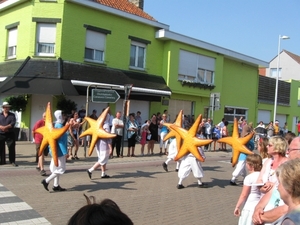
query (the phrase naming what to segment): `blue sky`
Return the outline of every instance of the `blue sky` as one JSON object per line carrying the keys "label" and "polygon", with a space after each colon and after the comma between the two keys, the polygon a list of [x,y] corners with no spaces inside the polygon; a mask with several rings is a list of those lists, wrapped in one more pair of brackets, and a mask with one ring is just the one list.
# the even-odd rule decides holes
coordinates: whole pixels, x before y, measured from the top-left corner
{"label": "blue sky", "polygon": [[300,0],[144,0],[144,11],[151,15],[159,22],[169,25],[171,31],[191,37],[225,48],[268,62],[272,60],[277,55],[279,35],[286,35],[291,37],[287,40],[281,40],[281,50],[284,49],[300,56]]}

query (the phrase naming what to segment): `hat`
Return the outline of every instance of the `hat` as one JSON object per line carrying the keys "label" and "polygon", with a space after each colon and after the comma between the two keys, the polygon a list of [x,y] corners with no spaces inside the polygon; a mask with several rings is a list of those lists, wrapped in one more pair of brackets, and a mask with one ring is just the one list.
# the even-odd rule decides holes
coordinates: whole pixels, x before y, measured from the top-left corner
{"label": "hat", "polygon": [[11,107],[11,104],[10,106],[8,102],[3,102],[2,106],[3,108],[6,107]]}
{"label": "hat", "polygon": [[279,123],[278,119],[277,121],[276,119],[275,123]]}

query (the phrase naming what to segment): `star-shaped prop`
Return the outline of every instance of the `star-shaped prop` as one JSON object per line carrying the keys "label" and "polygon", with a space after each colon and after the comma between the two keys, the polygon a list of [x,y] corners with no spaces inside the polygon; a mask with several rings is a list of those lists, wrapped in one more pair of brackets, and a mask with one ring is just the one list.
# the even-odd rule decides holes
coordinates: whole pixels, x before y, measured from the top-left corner
{"label": "star-shaped prop", "polygon": [[184,140],[182,145],[179,149],[178,153],[175,158],[174,160],[176,161],[183,157],[184,156],[190,153],[192,153],[199,161],[204,162],[204,158],[199,154],[198,147],[206,145],[212,142],[212,140],[204,139],[200,139],[196,136],[199,125],[202,119],[202,115],[200,114],[192,126],[188,131],[182,128],[175,125],[171,125],[171,129],[175,130],[180,136],[183,140]]}
{"label": "star-shaped prop", "polygon": [[246,136],[244,137],[239,137],[238,128],[238,122],[236,118],[234,120],[233,128],[233,132],[232,137],[225,137],[218,140],[218,142],[224,143],[228,144],[232,146],[232,166],[234,167],[236,164],[238,160],[238,158],[241,152],[247,154],[253,154],[253,152],[249,150],[246,146],[246,145],[254,135],[254,132],[252,132]]}
{"label": "star-shaped prop", "polygon": [[79,137],[80,138],[84,137],[85,136],[90,135],[92,139],[91,142],[89,150],[89,155],[90,157],[94,149],[95,145],[99,138],[100,139],[104,139],[113,138],[117,135],[106,132],[104,128],[103,130],[103,125],[104,123],[109,110],[109,107],[107,107],[102,113],[96,121],[94,119],[87,117],[85,117],[85,120],[87,120],[90,126],[89,128],[82,133]]}
{"label": "star-shaped prop", "polygon": [[[171,128],[171,125],[174,125],[170,123],[164,123],[164,126],[168,127],[170,131],[169,131],[167,135],[165,136],[163,141],[165,141],[169,139],[170,138],[175,137],[176,139],[177,148],[180,148],[181,144],[181,142],[182,138],[180,137],[179,133],[178,133]],[[173,123],[178,127],[182,127],[182,118],[183,110],[180,110],[180,111],[177,117],[175,122]]]}
{"label": "star-shaped prop", "polygon": [[58,161],[57,144],[57,140],[68,130],[69,126],[70,125],[65,125],[64,127],[60,128],[53,128],[52,115],[50,102],[48,102],[46,110],[45,126],[38,128],[35,132],[39,133],[44,136],[43,137],[41,145],[39,151],[38,156],[42,155],[45,148],[49,145],[51,149],[52,157],[54,161],[55,166],[58,166]]}

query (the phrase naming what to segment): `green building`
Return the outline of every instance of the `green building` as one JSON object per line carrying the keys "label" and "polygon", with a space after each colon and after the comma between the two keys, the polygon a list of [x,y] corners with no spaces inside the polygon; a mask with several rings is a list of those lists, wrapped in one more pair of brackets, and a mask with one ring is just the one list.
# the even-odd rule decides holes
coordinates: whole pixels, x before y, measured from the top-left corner
{"label": "green building", "polygon": [[[259,66],[268,67],[268,63],[212,44],[170,31],[168,25],[159,22],[145,12],[142,8],[127,0],[112,1],[56,0],[8,0],[0,2],[0,11],[1,15],[0,26],[1,30],[0,41],[0,76],[1,80],[0,93],[2,101],[9,95],[25,95],[28,100],[27,109],[22,113],[20,125],[28,140],[32,126],[41,116],[46,106],[47,102],[51,102],[54,110],[60,94],[76,102],[78,110],[89,103],[88,114],[95,108],[100,113],[107,105],[111,106],[112,113],[123,109],[123,101],[126,96],[126,84],[133,84],[130,94],[130,112],[141,111],[143,120],[148,119],[153,113],[162,112],[167,108],[171,121],[174,120],[179,110],[183,109],[185,115],[211,117],[216,124],[224,117],[231,123],[234,117],[244,116],[250,121],[257,122],[259,109],[270,109],[272,105],[268,103],[258,103],[259,77],[258,70]],[[100,103],[90,102],[91,89],[95,88],[103,90],[110,89],[117,91],[121,98],[115,103]],[[298,106],[290,105],[288,109],[297,110]],[[298,86],[292,83],[292,91]],[[287,122],[293,123],[288,116]],[[282,111],[281,106],[277,109]]]}

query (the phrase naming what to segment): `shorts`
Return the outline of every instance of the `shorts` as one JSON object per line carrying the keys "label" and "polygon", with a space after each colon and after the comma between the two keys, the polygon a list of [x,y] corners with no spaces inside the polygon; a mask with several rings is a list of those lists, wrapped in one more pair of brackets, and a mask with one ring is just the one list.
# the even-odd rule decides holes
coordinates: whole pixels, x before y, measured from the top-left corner
{"label": "shorts", "polygon": [[[44,149],[43,154],[44,156],[48,156],[49,151],[48,146]],[[40,149],[41,143],[36,143],[36,149],[37,153],[38,153]]]}

